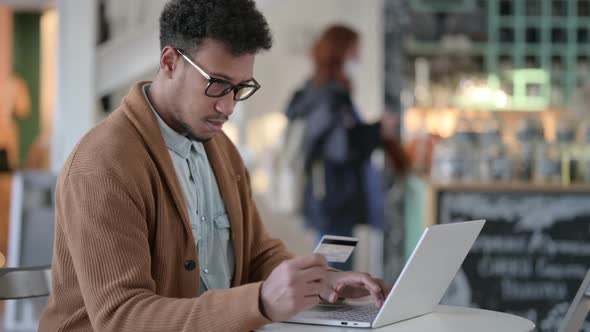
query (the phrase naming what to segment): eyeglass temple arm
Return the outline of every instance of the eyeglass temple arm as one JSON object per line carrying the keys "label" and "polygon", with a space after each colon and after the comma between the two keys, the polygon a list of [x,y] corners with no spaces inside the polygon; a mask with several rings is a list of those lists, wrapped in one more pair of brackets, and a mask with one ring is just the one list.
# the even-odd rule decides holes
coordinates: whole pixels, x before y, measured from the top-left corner
{"label": "eyeglass temple arm", "polygon": [[211,78],[208,74],[197,65],[189,58],[182,52],[180,50],[176,49],[177,53],[180,55],[190,64],[196,69],[200,72],[200,74],[204,76],[207,80],[210,80]]}

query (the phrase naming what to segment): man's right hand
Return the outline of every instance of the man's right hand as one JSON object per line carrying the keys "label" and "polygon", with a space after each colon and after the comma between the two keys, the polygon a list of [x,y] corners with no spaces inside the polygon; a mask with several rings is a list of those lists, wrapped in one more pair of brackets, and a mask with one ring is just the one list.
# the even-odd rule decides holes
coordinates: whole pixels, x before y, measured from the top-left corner
{"label": "man's right hand", "polygon": [[324,257],[318,254],[314,254],[306,256],[294,258],[283,262],[274,269],[269,276],[263,283],[261,289],[261,309],[264,315],[269,319],[273,321],[283,321],[304,310],[317,305],[320,301],[319,295],[325,285],[328,269],[327,261]]}

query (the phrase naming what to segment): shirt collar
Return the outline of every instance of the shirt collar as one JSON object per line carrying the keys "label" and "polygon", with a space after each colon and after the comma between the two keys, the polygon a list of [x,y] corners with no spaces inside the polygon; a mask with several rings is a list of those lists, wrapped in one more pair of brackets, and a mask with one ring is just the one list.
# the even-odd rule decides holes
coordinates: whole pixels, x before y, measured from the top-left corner
{"label": "shirt collar", "polygon": [[164,120],[160,116],[155,109],[149,98],[147,93],[151,85],[152,84],[147,83],[142,86],[142,90],[147,102],[155,116],[162,133],[165,142],[168,148],[187,160],[189,158],[192,144],[191,140],[182,135],[181,135],[168,126]]}

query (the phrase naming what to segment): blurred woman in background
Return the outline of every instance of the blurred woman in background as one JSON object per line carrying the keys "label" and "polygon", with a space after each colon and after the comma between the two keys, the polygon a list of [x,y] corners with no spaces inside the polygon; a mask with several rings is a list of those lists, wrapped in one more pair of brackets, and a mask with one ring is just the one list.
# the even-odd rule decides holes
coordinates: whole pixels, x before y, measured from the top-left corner
{"label": "blurred woman in background", "polygon": [[[287,130],[295,123],[303,124],[301,138],[301,142],[286,142],[286,144],[301,144],[301,153],[297,156],[302,164],[304,177],[303,202],[303,212],[306,226],[316,230],[319,239],[323,234],[346,236],[352,236],[355,224],[366,223],[379,226],[383,224],[383,188],[370,159],[372,152],[386,140],[394,139],[397,123],[395,115],[385,111],[380,122],[372,124],[365,123],[361,118],[352,99],[353,82],[359,69],[360,52],[359,48],[360,38],[359,34],[351,28],[341,25],[334,25],[325,30],[314,44],[311,55],[314,63],[314,71],[312,76],[300,90],[295,93],[290,102],[286,113],[289,123]],[[335,264],[334,267],[346,270],[352,270],[353,262],[351,258],[344,264]]]}

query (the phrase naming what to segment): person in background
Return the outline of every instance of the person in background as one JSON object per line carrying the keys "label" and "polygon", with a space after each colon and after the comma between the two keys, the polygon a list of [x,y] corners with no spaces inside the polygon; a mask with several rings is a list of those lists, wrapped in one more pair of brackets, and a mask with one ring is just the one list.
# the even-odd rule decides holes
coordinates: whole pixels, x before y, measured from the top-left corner
{"label": "person in background", "polygon": [[24,79],[17,74],[10,74],[8,78],[0,77],[4,81],[0,83],[0,172],[7,172],[16,170],[22,167],[19,158],[19,147],[20,143],[19,136],[19,125],[17,119],[25,119],[29,117],[31,113],[31,100],[27,83]]}
{"label": "person in background", "polygon": [[[368,124],[363,121],[352,99],[353,84],[359,67],[360,53],[359,47],[360,39],[358,32],[344,25],[335,25],[326,29],[315,43],[311,53],[314,64],[314,72],[303,88],[296,92],[289,103],[286,114],[290,124],[303,120],[305,124],[302,137],[302,153],[305,183],[303,191],[303,212],[306,226],[316,230],[319,239],[324,234],[344,236],[352,236],[355,225],[362,223],[381,225],[383,221],[383,191],[375,169],[371,163],[371,153],[385,141],[395,139],[397,124],[396,116],[389,112],[384,112],[381,122]],[[345,263],[331,266],[345,270],[351,270],[353,265],[352,257]]]}
{"label": "person in background", "polygon": [[251,98],[261,86],[254,78],[255,54],[272,46],[268,24],[253,0],[171,0],[166,3],[160,19],[160,56],[159,69],[153,81],[135,83],[119,108],[84,136],[66,161],[59,177],[56,192],[55,229],[51,293],[39,325],[39,331],[251,331],[271,322],[284,320],[324,300],[372,295],[377,305],[381,305],[388,291],[383,283],[367,274],[331,270],[321,255],[293,257],[280,241],[268,236],[253,199],[250,178],[238,151],[222,130],[238,102]]}
{"label": "person in background", "polygon": [[31,145],[27,154],[27,157],[24,164],[23,169],[30,170],[50,170],[50,146],[51,136],[46,133],[40,133],[35,139]]}

